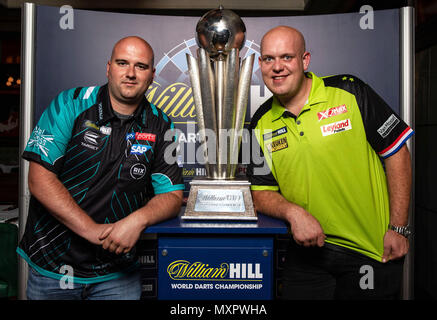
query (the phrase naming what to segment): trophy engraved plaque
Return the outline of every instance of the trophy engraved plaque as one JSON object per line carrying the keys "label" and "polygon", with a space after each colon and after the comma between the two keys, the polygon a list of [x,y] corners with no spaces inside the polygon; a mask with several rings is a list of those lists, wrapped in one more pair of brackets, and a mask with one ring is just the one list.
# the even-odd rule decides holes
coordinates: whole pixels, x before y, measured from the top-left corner
{"label": "trophy engraved plaque", "polygon": [[196,40],[199,47],[197,51],[197,59],[187,53],[187,60],[196,111],[200,142],[203,149],[204,163],[206,171],[206,178],[194,178],[190,183],[191,187],[186,209],[182,219],[190,220],[257,220],[252,201],[249,181],[236,178],[235,175],[238,163],[238,156],[241,143],[255,53],[249,56],[240,64],[239,52],[244,45],[246,28],[240,17],[231,10],[226,10],[222,6],[208,12],[200,19],[196,27]]}

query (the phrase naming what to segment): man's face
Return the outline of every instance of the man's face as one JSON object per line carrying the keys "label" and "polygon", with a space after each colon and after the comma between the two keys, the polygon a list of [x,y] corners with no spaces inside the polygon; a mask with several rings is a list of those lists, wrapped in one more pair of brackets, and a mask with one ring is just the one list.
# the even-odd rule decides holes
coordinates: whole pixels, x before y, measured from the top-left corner
{"label": "man's face", "polygon": [[267,35],[263,38],[262,45],[262,50],[259,62],[263,79],[266,85],[272,93],[279,97],[286,97],[290,98],[297,95],[302,86],[304,74],[308,67],[310,59],[310,54],[304,51],[304,47],[298,36],[289,31],[277,30]]}
{"label": "man's face", "polygon": [[141,100],[147,89],[152,82],[154,77],[153,58],[153,53],[151,49],[140,40],[131,38],[122,41],[115,46],[111,59],[107,65],[107,74],[109,91],[112,98],[121,103],[128,104],[136,104]]}

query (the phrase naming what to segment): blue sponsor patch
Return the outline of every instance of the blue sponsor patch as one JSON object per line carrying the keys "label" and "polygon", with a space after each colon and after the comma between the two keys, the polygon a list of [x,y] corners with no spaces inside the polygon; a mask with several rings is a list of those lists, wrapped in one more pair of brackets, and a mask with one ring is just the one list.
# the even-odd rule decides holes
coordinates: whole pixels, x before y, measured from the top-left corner
{"label": "blue sponsor patch", "polygon": [[126,134],[126,140],[131,140],[135,139],[135,132],[131,132],[131,133]]}
{"label": "blue sponsor patch", "polygon": [[138,155],[143,154],[152,148],[152,147],[148,145],[147,145],[136,144],[132,145],[130,153],[132,154],[136,154]]}
{"label": "blue sponsor patch", "polygon": [[268,140],[283,134],[287,133],[287,127],[284,126],[284,127],[278,129],[269,133],[264,134],[263,137],[264,140]]}

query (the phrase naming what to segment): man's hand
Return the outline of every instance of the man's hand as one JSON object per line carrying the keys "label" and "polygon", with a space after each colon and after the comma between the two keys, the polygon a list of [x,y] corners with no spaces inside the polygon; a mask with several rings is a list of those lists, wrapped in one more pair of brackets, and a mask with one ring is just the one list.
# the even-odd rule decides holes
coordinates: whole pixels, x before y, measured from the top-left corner
{"label": "man's hand", "polygon": [[409,249],[409,242],[407,238],[403,236],[392,230],[388,230],[384,237],[384,251],[382,259],[383,263],[390,261],[388,260],[393,260],[401,258],[407,254]]}
{"label": "man's hand", "polygon": [[305,246],[305,247],[314,246],[322,247],[324,243],[326,237],[320,224],[317,219],[313,217],[310,213],[301,208],[298,210],[294,210],[294,214],[290,216],[289,220],[293,237],[297,244]]}
{"label": "man's hand", "polygon": [[145,206],[133,212],[125,218],[107,226],[107,228],[102,230],[102,232],[99,237],[103,248],[117,254],[126,253],[130,251],[139,239],[142,232],[149,226],[169,218],[176,216],[179,212],[182,202],[182,191],[178,190],[162,194],[155,195]]}
{"label": "man's hand", "polygon": [[125,218],[116,222],[116,223],[110,225],[100,234],[99,238],[104,249],[117,254],[125,253],[129,252],[138,240],[143,230],[142,224],[137,220],[135,215],[131,214]]}
{"label": "man's hand", "polygon": [[297,244],[305,246],[317,246],[322,247],[326,237],[320,224],[317,219],[301,207],[286,200],[279,192],[266,190],[252,191],[252,195],[255,207],[261,212],[276,218],[285,220],[290,224],[293,237]]}
{"label": "man's hand", "polygon": [[104,238],[100,237],[105,231],[107,235],[108,234],[112,231],[114,225],[110,224],[96,224],[92,227],[91,227],[87,233],[83,234],[83,238],[96,245],[102,245]]}

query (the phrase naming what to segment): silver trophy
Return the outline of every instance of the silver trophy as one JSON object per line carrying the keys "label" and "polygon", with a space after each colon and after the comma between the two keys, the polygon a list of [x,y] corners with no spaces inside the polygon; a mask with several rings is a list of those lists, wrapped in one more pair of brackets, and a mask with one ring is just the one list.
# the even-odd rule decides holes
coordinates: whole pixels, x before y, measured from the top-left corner
{"label": "silver trophy", "polygon": [[254,54],[248,57],[240,64],[239,52],[244,45],[246,28],[240,17],[231,10],[227,10],[221,7],[207,12],[199,21],[196,27],[196,40],[199,47],[197,51],[198,60],[187,53],[187,59],[192,89],[196,110],[200,141],[203,152],[206,174],[206,178],[196,178],[191,181],[191,187],[186,210],[183,219],[235,220],[257,220],[250,192],[250,183],[246,180],[237,179],[235,175],[238,163],[238,156],[241,143],[254,59]]}

